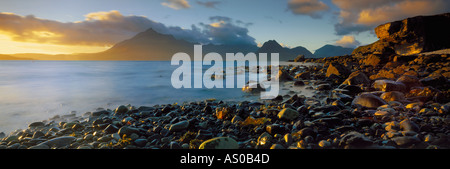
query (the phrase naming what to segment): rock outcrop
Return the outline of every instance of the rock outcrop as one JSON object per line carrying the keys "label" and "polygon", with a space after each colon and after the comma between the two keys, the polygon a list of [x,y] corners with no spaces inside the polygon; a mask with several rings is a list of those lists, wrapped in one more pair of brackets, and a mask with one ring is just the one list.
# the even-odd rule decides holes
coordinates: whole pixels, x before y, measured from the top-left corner
{"label": "rock outcrop", "polygon": [[381,25],[374,29],[379,40],[372,44],[359,47],[353,51],[352,55],[363,56],[370,54],[380,54],[388,57],[391,55],[409,55],[449,48],[450,48],[450,13],[448,13],[430,16],[420,16],[409,18],[399,21],[392,22]]}

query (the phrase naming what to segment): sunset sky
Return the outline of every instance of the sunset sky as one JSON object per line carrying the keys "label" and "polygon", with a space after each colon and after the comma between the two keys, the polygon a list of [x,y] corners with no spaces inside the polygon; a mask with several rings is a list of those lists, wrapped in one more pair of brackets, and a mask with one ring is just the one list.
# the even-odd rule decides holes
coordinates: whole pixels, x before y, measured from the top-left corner
{"label": "sunset sky", "polygon": [[347,47],[354,47],[371,43],[377,40],[372,30],[378,25],[388,22],[418,15],[429,15],[450,12],[450,1],[446,0],[221,0],[129,0],[125,1],[109,0],[16,0],[12,1],[0,1],[0,54],[27,53],[37,53],[58,54],[99,52],[107,49],[116,43],[129,38],[151,27],[161,33],[173,35],[177,38],[193,42],[223,44],[251,44],[260,45],[266,41],[274,39],[288,47],[304,46],[312,52],[326,44],[332,44]]}

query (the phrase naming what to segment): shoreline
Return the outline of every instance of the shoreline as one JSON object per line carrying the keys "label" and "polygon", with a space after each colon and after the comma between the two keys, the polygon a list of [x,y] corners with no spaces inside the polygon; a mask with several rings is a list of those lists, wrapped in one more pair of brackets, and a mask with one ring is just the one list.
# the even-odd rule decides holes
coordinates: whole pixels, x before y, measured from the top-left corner
{"label": "shoreline", "polygon": [[[180,104],[155,105],[151,107],[143,106],[122,105],[114,109],[100,109],[80,115],[74,114],[58,115],[47,120],[30,123],[27,129],[5,134],[0,143],[0,149],[136,149],[193,149],[204,148],[227,149],[336,149],[355,148],[359,149],[434,148],[450,148],[450,121],[448,97],[448,84],[441,82],[449,80],[441,74],[449,72],[446,68],[450,64],[441,55],[431,55],[444,61],[427,60],[424,56],[414,56],[414,60],[391,62],[373,67],[368,67],[358,63],[358,59],[350,56],[333,57],[322,59],[313,59],[311,65],[302,67],[291,63],[281,65],[278,77],[286,86],[281,88],[288,91],[273,100],[225,102],[213,99],[195,102],[187,102]],[[297,91],[290,91],[294,87],[314,89],[307,98]],[[424,71],[430,63],[434,69]],[[441,73],[432,74],[437,71]]]}

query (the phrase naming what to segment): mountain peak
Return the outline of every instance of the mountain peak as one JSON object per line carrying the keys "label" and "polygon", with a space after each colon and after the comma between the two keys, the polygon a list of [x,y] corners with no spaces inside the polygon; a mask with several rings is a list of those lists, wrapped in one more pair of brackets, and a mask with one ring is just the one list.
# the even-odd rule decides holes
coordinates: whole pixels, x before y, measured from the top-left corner
{"label": "mountain peak", "polygon": [[270,40],[266,42],[262,45],[262,47],[260,48],[265,49],[273,49],[271,50],[276,49],[282,49],[283,47],[275,40]]}

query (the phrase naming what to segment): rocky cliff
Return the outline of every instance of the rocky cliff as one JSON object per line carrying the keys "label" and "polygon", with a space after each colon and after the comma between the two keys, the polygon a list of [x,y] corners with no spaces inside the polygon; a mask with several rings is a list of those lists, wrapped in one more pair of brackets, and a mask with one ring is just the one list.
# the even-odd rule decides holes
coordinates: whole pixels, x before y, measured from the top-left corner
{"label": "rocky cliff", "polygon": [[370,54],[389,56],[390,55],[409,55],[449,48],[450,48],[450,13],[448,13],[430,16],[420,16],[409,18],[403,20],[387,23],[379,26],[375,28],[375,32],[379,40],[372,44],[366,46],[362,46],[353,51],[354,56],[364,56]]}

